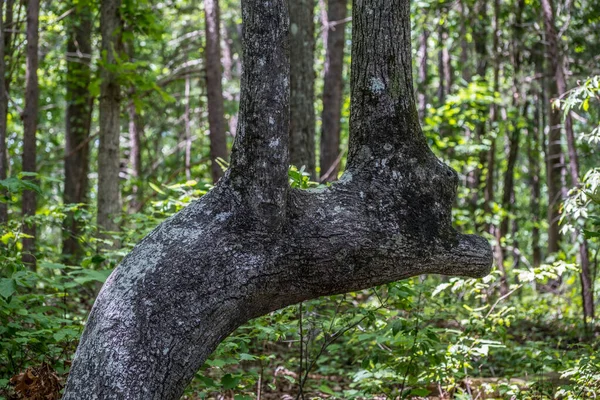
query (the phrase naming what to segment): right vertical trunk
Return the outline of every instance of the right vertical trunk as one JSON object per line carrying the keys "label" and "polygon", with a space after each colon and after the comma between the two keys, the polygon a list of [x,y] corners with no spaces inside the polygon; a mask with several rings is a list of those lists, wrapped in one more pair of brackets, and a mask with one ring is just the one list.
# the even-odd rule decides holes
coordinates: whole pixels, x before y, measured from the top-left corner
{"label": "right vertical trunk", "polygon": [[290,164],[300,167],[304,166],[306,171],[313,175],[315,171],[315,121],[314,98],[314,81],[315,77],[314,62],[315,37],[314,32],[314,0],[295,0],[289,2],[290,24],[290,112]]}
{"label": "right vertical trunk", "polygon": [[[90,66],[92,49],[91,44],[92,18],[91,9],[89,3],[84,1],[73,5],[75,12],[70,16],[66,58],[67,62],[66,88],[67,93],[65,162],[65,180],[63,198],[64,204],[83,204],[87,202],[89,162],[89,137],[92,106],[92,99],[89,89],[91,74]],[[67,214],[63,226],[63,245],[62,252],[66,259],[72,262],[77,262],[84,253],[78,238],[81,232],[80,224],[72,212]]]}
{"label": "right vertical trunk", "polygon": [[[22,166],[23,173],[36,173],[36,138],[39,96],[39,89],[37,72],[38,64],[39,0],[29,0],[27,7],[27,22],[26,35],[27,39],[26,62],[26,81],[25,108],[22,115],[24,132]],[[25,221],[22,232],[28,236],[23,239],[22,259],[24,263],[29,265],[32,270],[36,268],[35,248],[36,244],[36,225],[30,221]],[[25,218],[34,217],[36,210],[36,192],[27,189],[22,195],[22,213]],[[24,176],[28,180],[33,180],[32,176]]]}
{"label": "right vertical trunk", "polygon": [[347,0],[328,0],[328,24],[324,27],[326,34],[326,52],[323,97],[322,125],[320,149],[320,177],[322,181],[331,181],[336,180],[340,167],[340,153],[341,116],[343,96],[343,68],[344,62],[345,20],[347,13]]}
{"label": "right vertical trunk", "polygon": [[211,177],[215,183],[222,177],[223,173],[222,169],[216,160],[220,158],[227,159],[227,143],[225,133],[224,104],[222,90],[222,74],[220,40],[220,12],[218,0],[204,0],[205,14],[206,44],[205,52],[206,62],[206,76],[210,138]]}
{"label": "right vertical trunk", "polygon": [[102,231],[117,231],[119,227],[115,219],[121,213],[120,198],[119,173],[120,169],[120,113],[121,89],[116,71],[117,58],[122,54],[121,34],[123,25],[120,13],[121,0],[104,0],[101,5],[101,19],[102,51],[103,65],[101,69],[101,91],[99,111],[100,131],[100,141],[98,157],[98,209],[97,220],[98,228]]}
{"label": "right vertical trunk", "polygon": [[[553,98],[557,98],[567,92],[567,83],[564,70],[562,51],[559,46],[559,38],[556,30],[553,6],[552,0],[542,0],[542,9],[544,16],[544,22],[546,38],[546,51],[549,65],[551,69],[550,73],[554,76],[554,84],[550,87],[555,91],[548,94]],[[583,309],[585,322],[594,318],[593,280],[590,265],[587,241],[583,237],[579,246],[579,260],[582,270],[580,275],[582,290]],[[572,185],[577,186],[580,184],[579,179],[579,167],[576,146],[571,117],[567,114],[565,122],[565,128],[569,160],[569,171]],[[557,119],[558,125],[555,130],[551,123],[550,129],[551,133],[554,129],[560,145],[560,120],[561,114],[559,110],[550,110],[550,121]]]}

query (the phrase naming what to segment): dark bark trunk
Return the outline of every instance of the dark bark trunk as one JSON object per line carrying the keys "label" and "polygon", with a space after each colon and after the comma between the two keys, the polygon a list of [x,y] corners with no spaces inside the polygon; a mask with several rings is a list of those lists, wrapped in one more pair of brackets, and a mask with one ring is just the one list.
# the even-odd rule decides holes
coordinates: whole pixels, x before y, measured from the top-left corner
{"label": "dark bark trunk", "polygon": [[315,77],[314,64],[315,41],[314,22],[314,0],[295,0],[289,2],[290,24],[290,80],[291,84],[290,103],[290,163],[298,167],[305,166],[305,171],[314,176],[315,170],[315,133],[314,84]]}
{"label": "dark bark trunk", "polygon": [[[65,151],[65,180],[63,198],[64,204],[87,204],[89,161],[89,138],[93,100],[89,90],[89,86],[91,79],[91,70],[90,66],[92,54],[91,42],[92,22],[91,8],[87,2],[81,2],[72,6],[76,9],[70,17],[68,38],[66,51],[67,65],[66,85],[67,89],[67,102],[65,136],[66,140]],[[83,254],[83,249],[78,237],[81,233],[82,226],[75,218],[74,213],[68,213],[63,224],[63,242],[62,253],[69,262],[77,262]]]}
{"label": "dark bark trunk", "polygon": [[[5,54],[6,40],[4,30],[4,2],[0,2],[0,7],[0,180],[3,180],[7,178],[8,161],[8,153],[6,137],[7,129],[7,123],[8,101],[5,78]],[[7,203],[3,202],[0,202],[0,225],[8,221],[8,212]],[[6,195],[0,191],[0,196]]]}
{"label": "dark bark trunk", "polygon": [[341,117],[343,101],[343,91],[344,85],[343,78],[344,56],[345,28],[347,24],[343,23],[347,15],[347,0],[328,0],[327,26],[324,26],[326,48],[323,96],[323,108],[321,118],[322,123],[320,149],[320,178],[324,181],[333,181],[337,179],[340,168],[340,151]]}
{"label": "dark bark trunk", "polygon": [[426,112],[427,102],[427,95],[426,97],[428,80],[428,45],[429,31],[424,28],[419,40],[419,46],[418,77],[418,87],[417,94],[419,115],[421,122],[424,120]]}
{"label": "dark bark trunk", "polygon": [[211,167],[211,174],[212,178],[215,183],[223,176],[223,171],[220,165],[216,161],[218,158],[227,159],[227,142],[225,134],[224,105],[222,87],[221,49],[220,38],[220,17],[219,0],[205,0],[204,4],[205,10],[206,44],[205,52],[206,62],[206,77],[209,127]]}
{"label": "dark bark trunk", "polygon": [[98,397],[105,399],[176,399],[217,344],[243,322],[276,309],[319,296],[347,292],[426,273],[482,276],[490,270],[491,252],[485,239],[456,233],[451,226],[451,207],[456,194],[457,175],[432,154],[419,127],[412,85],[409,8],[408,0],[373,0],[367,5],[358,0],[354,3],[352,110],[348,168],[341,180],[330,187],[307,191],[291,190],[288,183],[289,97],[289,64],[287,0],[248,0],[241,2],[244,25],[244,67],[239,125],[229,170],[212,191],[161,225],[141,242],[107,280],[93,308],[80,343],[68,380],[63,400]]}
{"label": "dark bark trunk", "polygon": [[121,89],[116,71],[117,57],[123,57],[123,48],[121,38],[123,25],[120,13],[121,0],[106,0],[101,3],[101,26],[103,65],[100,72],[101,80],[101,91],[99,107],[100,141],[98,153],[98,193],[97,206],[98,210],[97,219],[98,228],[102,231],[118,231],[119,227],[116,220],[121,212],[121,201],[119,180],[120,164],[120,115]]}
{"label": "dark bark trunk", "polygon": [[461,75],[465,83],[469,83],[472,77],[470,65],[469,60],[469,45],[467,39],[467,16],[468,12],[466,2],[465,0],[461,0],[458,4],[459,4],[460,17],[460,44],[461,50],[460,57]]}
{"label": "dark bark trunk", "polygon": [[[36,138],[39,95],[39,89],[37,72],[38,66],[39,4],[39,0],[29,0],[27,7],[27,27],[26,32],[27,42],[25,107],[22,115],[24,132],[22,166],[23,172],[36,173]],[[23,233],[31,237],[23,239],[22,261],[35,271],[36,265],[35,249],[36,245],[36,225],[29,219],[35,215],[36,209],[36,192],[26,189],[22,194],[22,213],[25,220],[23,227]],[[25,176],[23,179],[35,181],[32,176]]]}
{"label": "dark bark trunk", "polygon": [[[560,206],[562,199],[561,187],[562,189],[561,176],[563,167],[562,162],[561,129],[561,112],[552,106],[552,100],[558,96],[558,90],[555,79],[546,78],[546,89],[548,100],[546,104],[548,119],[547,157],[546,155],[547,167],[548,209],[548,242],[547,247],[548,255],[559,251],[560,234],[559,230]],[[554,76],[560,64],[558,57],[558,46],[553,16],[552,6],[548,0],[542,0],[542,7],[544,12],[545,42],[547,73],[549,77]]]}
{"label": "dark bark trunk", "polygon": [[542,261],[542,257],[540,243],[540,231],[539,227],[540,221],[540,172],[540,132],[543,128],[539,129],[543,124],[540,119],[540,113],[539,109],[544,107],[543,100],[540,100],[540,96],[536,96],[536,103],[534,109],[534,124],[531,131],[532,135],[528,142],[529,147],[528,152],[528,159],[529,177],[531,192],[531,206],[530,211],[533,225],[531,235],[532,263],[535,268],[539,267]]}

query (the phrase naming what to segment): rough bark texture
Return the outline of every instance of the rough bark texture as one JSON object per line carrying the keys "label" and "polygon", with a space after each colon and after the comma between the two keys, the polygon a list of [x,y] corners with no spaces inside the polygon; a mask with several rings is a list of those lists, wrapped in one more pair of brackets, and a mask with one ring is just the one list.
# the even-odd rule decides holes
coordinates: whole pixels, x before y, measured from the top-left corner
{"label": "rough bark texture", "polygon": [[290,24],[290,81],[291,85],[290,102],[290,163],[298,167],[305,166],[305,171],[313,175],[315,171],[315,135],[314,82],[315,78],[314,63],[315,40],[314,25],[314,0],[295,0],[289,2]]}
{"label": "rough bark texture", "polygon": [[121,0],[104,0],[101,5],[102,60],[104,64],[101,68],[101,92],[99,108],[100,140],[98,155],[98,178],[97,223],[100,230],[105,231],[116,231],[120,228],[114,219],[121,213],[121,205],[119,181],[120,159],[120,112],[121,90],[114,64],[116,64],[116,56],[123,52],[121,38],[123,24],[120,13]]}
{"label": "rough bark texture", "polygon": [[224,116],[224,105],[222,87],[221,49],[220,38],[220,12],[218,0],[204,0],[205,14],[206,40],[205,56],[206,58],[206,75],[210,145],[211,171],[213,182],[217,182],[223,175],[223,171],[220,165],[216,161],[218,158],[227,159],[227,143],[225,134],[226,130],[226,126]]}
{"label": "rough bark texture", "polygon": [[[74,12],[70,15],[69,34],[67,44],[67,72],[66,81],[67,93],[65,161],[65,180],[63,198],[64,204],[83,204],[87,202],[89,162],[89,146],[88,142],[90,129],[92,106],[92,97],[89,90],[89,86],[91,79],[91,71],[90,67],[92,52],[91,44],[92,18],[91,9],[88,2],[84,1],[74,5]],[[81,232],[81,226],[75,219],[73,213],[68,213],[63,225],[63,255],[69,260],[75,262],[81,258],[83,251],[78,238]]]}
{"label": "rough bark texture", "polygon": [[420,129],[412,90],[409,7],[408,0],[354,0],[352,119],[349,166],[341,180],[330,187],[305,191],[291,190],[288,183],[289,93],[289,65],[287,0],[247,0],[242,3],[244,23],[244,58],[240,118],[230,169],[211,192],[159,226],[137,246],[108,279],[96,300],[73,364],[63,399],[177,399],[214,347],[234,329],[251,318],[303,300],[370,287],[424,273],[475,276],[485,275],[491,267],[491,252],[487,242],[479,237],[457,234],[451,226],[451,206],[456,193],[457,175],[432,154]]}
{"label": "rough bark texture", "polygon": [[[26,62],[26,80],[25,107],[22,115],[24,136],[23,141],[23,147],[22,168],[23,172],[36,173],[36,138],[39,96],[39,88],[37,72],[38,66],[38,41],[39,19],[39,0],[29,0],[27,7],[27,24],[26,35],[27,39]],[[36,227],[34,223],[25,221],[23,228],[23,233],[32,237],[23,239],[22,260],[34,270],[36,266],[35,248],[36,244]],[[25,190],[22,195],[22,213],[24,218],[33,217],[36,211],[36,195],[35,191]],[[33,180],[32,176],[23,178]]]}
{"label": "rough bark texture", "polygon": [[[7,96],[5,78],[5,47],[4,18],[4,0],[0,4],[0,181],[7,178],[8,159],[7,144],[6,140],[7,126],[8,96]],[[7,204],[3,202],[0,202],[0,224],[7,222],[8,218],[8,213]],[[0,196],[4,196],[4,193],[0,192]]]}
{"label": "rough bark texture", "polygon": [[345,25],[344,21],[347,14],[347,0],[328,0],[328,10],[327,15],[328,25],[324,27],[326,34],[326,46],[325,73],[324,79],[322,122],[320,150],[320,175],[322,180],[329,181],[336,181],[340,167],[338,158],[340,151],[341,118],[343,95],[343,75],[344,57]]}
{"label": "rough bark texture", "polygon": [[[556,29],[554,13],[552,0],[542,0],[542,9],[544,16],[544,22],[546,37],[548,59],[552,74],[555,79],[555,83],[551,87],[557,91],[550,93],[552,99],[567,93],[567,83],[564,71],[564,64],[558,36]],[[594,317],[593,281],[590,264],[587,240],[582,238],[579,245],[579,260],[582,270],[580,275],[582,290],[582,296],[584,316],[584,320],[591,319]],[[565,128],[567,147],[569,159],[569,172],[572,186],[579,186],[579,165],[575,139],[572,124],[571,116],[567,115],[565,119]],[[561,112],[555,109],[550,120],[556,123],[555,118],[560,123]],[[560,124],[555,131],[554,135],[560,138]],[[553,128],[551,124],[550,131],[552,132]]]}

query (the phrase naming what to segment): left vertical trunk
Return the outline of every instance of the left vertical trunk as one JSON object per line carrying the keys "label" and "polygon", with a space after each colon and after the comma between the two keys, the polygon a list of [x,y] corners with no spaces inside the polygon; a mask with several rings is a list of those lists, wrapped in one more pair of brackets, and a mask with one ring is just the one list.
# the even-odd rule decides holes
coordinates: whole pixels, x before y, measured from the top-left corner
{"label": "left vertical trunk", "polygon": [[[66,77],[67,95],[65,160],[65,182],[63,200],[65,204],[83,204],[87,202],[89,162],[89,137],[92,106],[92,99],[89,89],[91,74],[90,66],[92,49],[91,44],[92,17],[89,2],[80,2],[73,5],[75,12],[70,16],[69,33],[67,44],[67,73]],[[62,252],[66,259],[73,262],[79,261],[83,253],[83,249],[78,239],[82,227],[71,211],[65,219],[63,227],[63,245]]]}
{"label": "left vertical trunk", "polygon": [[291,86],[290,101],[290,163],[299,167],[304,166],[306,171],[312,175],[315,173],[315,121],[314,98],[314,81],[315,77],[314,64],[315,37],[314,30],[314,0],[295,0],[289,2],[290,22],[290,82]]}
{"label": "left vertical trunk", "polygon": [[[29,0],[27,7],[27,29],[26,34],[27,40],[25,108],[22,116],[24,127],[22,170],[27,173],[36,173],[36,139],[39,90],[37,71],[38,67],[38,40],[39,18],[39,0]],[[36,225],[31,221],[24,221],[23,233],[31,237],[23,238],[23,262],[34,270],[36,266],[35,250],[36,242]],[[34,217],[36,210],[36,195],[35,191],[25,190],[22,196],[22,211],[24,218]],[[32,176],[25,176],[24,179],[33,180]]]}
{"label": "left vertical trunk", "polygon": [[205,12],[206,46],[205,50],[206,64],[206,74],[210,139],[211,176],[215,183],[222,177],[223,173],[222,169],[216,160],[220,158],[227,159],[227,144],[225,132],[224,105],[222,90],[222,79],[220,37],[220,12],[218,0],[205,0],[204,4]]}
{"label": "left vertical trunk", "polygon": [[116,220],[121,211],[119,178],[120,166],[120,115],[121,89],[116,71],[117,65],[117,59],[122,50],[121,38],[123,26],[120,12],[121,0],[104,0],[101,5],[101,14],[102,54],[104,64],[101,69],[101,92],[99,112],[100,128],[100,141],[98,157],[98,211],[97,218],[98,228],[103,231],[118,231],[119,227]]}

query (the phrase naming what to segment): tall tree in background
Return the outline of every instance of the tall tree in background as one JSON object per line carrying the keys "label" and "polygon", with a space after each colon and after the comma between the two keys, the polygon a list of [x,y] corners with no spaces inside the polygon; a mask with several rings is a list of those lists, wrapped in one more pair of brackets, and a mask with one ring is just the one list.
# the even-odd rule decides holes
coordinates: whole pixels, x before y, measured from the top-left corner
{"label": "tall tree in background", "polygon": [[[27,40],[26,61],[26,80],[25,107],[22,115],[24,131],[22,169],[26,173],[36,173],[36,137],[38,113],[39,89],[37,72],[38,66],[39,4],[39,0],[29,0],[27,6],[27,21],[26,36]],[[22,232],[27,235],[23,240],[23,262],[35,269],[36,265],[35,249],[36,245],[36,225],[32,222],[25,222]],[[31,190],[24,190],[22,196],[22,212],[24,218],[33,217],[36,212],[36,193]],[[25,176],[24,179],[33,180],[32,176]]]}
{"label": "tall tree in background", "polygon": [[[89,187],[88,181],[89,163],[89,139],[93,98],[90,93],[91,70],[90,66],[92,53],[91,35],[92,31],[92,12],[89,0],[71,3],[74,11],[69,17],[67,45],[67,55],[66,95],[67,105],[65,120],[66,124],[65,137],[65,179],[63,199],[65,204],[86,204]],[[69,213],[65,219],[63,233],[63,255],[67,256],[72,261],[76,261],[81,257],[83,250],[78,238],[81,232],[81,227],[73,213]]]}
{"label": "tall tree in background", "polygon": [[217,182],[223,175],[223,171],[220,165],[216,161],[218,158],[227,159],[227,151],[226,126],[224,116],[224,105],[222,89],[222,75],[221,54],[220,31],[220,15],[219,0],[204,0],[205,14],[206,44],[205,50],[206,64],[206,78],[210,140],[211,173],[213,182]]}
{"label": "tall tree in background", "polygon": [[121,0],[104,0],[101,4],[101,11],[100,22],[102,41],[101,50],[101,88],[99,114],[100,143],[98,153],[98,178],[97,223],[100,230],[105,231],[117,231],[119,227],[115,220],[121,211],[120,198],[119,172],[120,168],[120,114],[121,90],[116,69],[118,56],[122,51],[122,32],[123,24],[120,12]]}
{"label": "tall tree in background", "polygon": [[[0,180],[3,180],[7,178],[8,156],[6,136],[7,132],[7,122],[8,100],[5,79],[5,44],[4,21],[4,0],[0,4]],[[0,201],[0,224],[8,221],[8,212],[7,203]],[[0,192],[0,196],[4,196],[4,193]]]}
{"label": "tall tree in background", "polygon": [[[549,95],[554,100],[567,92],[567,83],[564,70],[564,59],[557,32],[554,13],[554,5],[552,0],[541,0],[546,38],[546,51],[549,71],[547,75],[552,76]],[[580,278],[581,282],[584,317],[586,321],[594,317],[593,280],[590,264],[587,240],[583,237],[579,244],[579,262],[581,266]],[[568,112],[565,119],[565,129],[569,163],[568,167],[572,186],[580,186],[578,158],[571,117]],[[560,150],[561,132],[561,111],[552,109],[552,101],[550,107],[549,148],[556,139]],[[558,213],[553,204],[550,213]],[[549,192],[550,196],[550,182],[548,182]],[[559,179],[554,183],[560,183]],[[554,223],[553,219],[548,223]],[[558,226],[552,228],[557,230]]]}
{"label": "tall tree in background", "polygon": [[314,0],[296,0],[289,2],[290,22],[290,91],[290,163],[299,167],[304,166],[311,175],[315,173],[315,127],[314,86],[315,77],[314,64],[315,43],[314,20]]}
{"label": "tall tree in background", "polygon": [[332,181],[336,179],[340,168],[340,150],[341,116],[343,101],[343,75],[345,31],[345,21],[347,13],[347,0],[328,0],[327,25],[323,27],[326,47],[324,85],[323,90],[323,108],[321,117],[322,123],[320,149],[320,178],[325,181]]}

